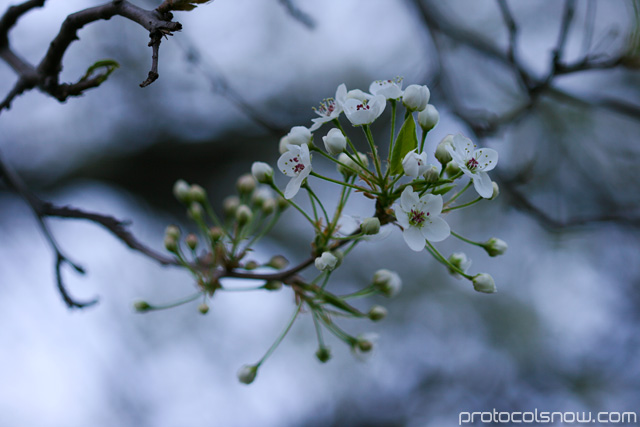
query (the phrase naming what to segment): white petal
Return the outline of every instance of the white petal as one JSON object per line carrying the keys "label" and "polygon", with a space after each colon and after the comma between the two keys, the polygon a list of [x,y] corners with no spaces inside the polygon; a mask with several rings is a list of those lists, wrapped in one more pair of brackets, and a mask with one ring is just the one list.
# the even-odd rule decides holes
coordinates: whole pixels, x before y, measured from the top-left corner
{"label": "white petal", "polygon": [[419,228],[413,227],[406,227],[403,233],[403,236],[405,241],[410,248],[415,251],[419,251],[423,250],[426,244],[425,238]]}
{"label": "white petal", "polygon": [[300,148],[300,155],[301,161],[305,167],[305,171],[311,164],[311,160],[309,148],[307,144],[303,144]]}
{"label": "white petal", "polygon": [[479,163],[478,169],[485,171],[489,171],[495,168],[497,164],[498,160],[498,151],[488,148],[481,148],[483,149],[475,150],[474,157]]}
{"label": "white petal", "polygon": [[421,230],[422,232],[422,236],[426,239],[433,242],[438,242],[446,239],[450,234],[450,228],[447,222],[443,219],[439,217],[435,217],[429,222],[424,225]]}
{"label": "white petal", "polygon": [[344,83],[339,85],[336,91],[335,100],[338,107],[339,105],[341,110],[342,109],[342,105],[344,102],[346,98],[347,92],[346,86]]}
{"label": "white petal", "polygon": [[419,175],[418,156],[415,152],[417,150],[415,149],[407,153],[407,154],[402,161],[402,166],[406,175],[415,178]]}
{"label": "white petal", "polygon": [[[300,156],[300,146],[293,145],[289,145],[287,151],[281,155],[277,162],[278,169],[287,176],[292,177],[298,176],[298,173],[294,172],[292,166],[295,166],[296,162],[293,161],[294,158]],[[308,152],[308,146],[307,149]]]}
{"label": "white petal", "polygon": [[405,230],[409,225],[409,219],[406,211],[404,211],[398,203],[395,203],[392,207],[394,210],[397,221]]}
{"label": "white petal", "polygon": [[454,147],[456,152],[464,159],[469,159],[474,154],[475,149],[474,145],[470,139],[465,137],[461,134],[454,135],[452,143]]}
{"label": "white petal", "polygon": [[424,211],[430,213],[430,217],[434,217],[439,215],[442,211],[443,205],[443,200],[441,195],[426,194],[419,200],[422,202]]}
{"label": "white petal", "polygon": [[406,213],[412,210],[419,202],[418,193],[414,192],[411,186],[407,186],[401,195],[400,202],[402,208]]}
{"label": "white petal", "polygon": [[293,198],[298,192],[305,177],[302,173],[300,175],[291,179],[287,185],[284,194],[284,198],[289,199]]}
{"label": "white petal", "polygon": [[490,198],[493,194],[493,185],[491,180],[489,176],[486,172],[478,171],[473,177],[473,183],[475,189],[481,197],[486,198]]}

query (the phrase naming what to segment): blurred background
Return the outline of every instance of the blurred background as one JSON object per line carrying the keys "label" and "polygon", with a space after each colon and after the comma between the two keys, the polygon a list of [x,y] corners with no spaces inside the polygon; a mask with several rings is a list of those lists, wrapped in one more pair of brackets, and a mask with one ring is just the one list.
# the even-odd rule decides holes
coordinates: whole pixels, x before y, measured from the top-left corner
{"label": "blurred background", "polygon": [[[145,89],[138,88],[151,66],[147,32],[120,17],[86,26],[65,56],[62,80],[75,82],[95,60],[112,58],[122,65],[103,86],[62,104],[34,90],[21,96],[0,117],[0,153],[42,199],[132,221],[131,231],[144,243],[162,252],[163,230],[170,222],[189,228],[185,213],[170,191],[178,177],[205,186],[215,206],[234,191],[235,180],[257,160],[276,164],[279,140],[293,125],[311,126],[312,106],[333,95],[339,83],[366,91],[373,80],[403,76],[405,84],[427,84],[442,119],[426,140],[429,153],[445,135],[459,132],[500,152],[500,165],[491,175],[501,186],[500,198],[446,218],[456,232],[478,241],[497,236],[510,244],[506,255],[496,258],[451,238],[437,245],[445,255],[462,250],[473,260],[470,273],[488,272],[496,279],[498,294],[477,294],[467,281],[456,279],[425,253],[410,252],[396,229],[387,239],[358,246],[329,286],[335,293],[365,285],[379,267],[399,271],[405,288],[395,299],[369,298],[359,306],[385,305],[390,315],[382,323],[345,322],[349,332],[380,334],[374,354],[362,362],[340,342],[329,341],[335,356],[324,366],[315,359],[315,335],[310,317],[303,315],[250,387],[237,383],[236,372],[242,364],[257,362],[283,328],[295,308],[292,291],[215,294],[208,316],[199,315],[195,304],[143,315],[134,313],[131,303],[139,298],[160,304],[192,293],[189,274],[163,266],[130,249],[93,223],[70,220],[46,220],[65,254],[88,270],[85,277],[63,268],[69,292],[80,300],[100,296],[99,305],[83,310],[67,310],[55,286],[54,255],[27,204],[0,182],[0,426],[457,426],[460,411],[637,411],[640,397],[640,305],[638,137],[640,130],[640,77],[638,73],[638,2],[634,1],[346,0],[217,0],[190,13],[175,13],[185,29],[161,43],[159,80]],[[14,50],[34,64],[40,60],[67,14],[102,3],[97,0],[53,2],[24,16],[9,35]],[[281,253],[293,261],[307,258],[309,231],[292,211],[255,252],[259,261]],[[0,92],[4,98],[17,79],[9,67],[0,62]],[[353,199],[346,213],[370,217],[374,205]],[[321,197],[337,196],[337,187],[317,185]],[[158,1],[133,0],[141,7],[156,8]],[[381,125],[372,128],[386,139],[389,129]],[[16,1],[0,0],[0,14]],[[329,129],[317,130],[316,141]]]}

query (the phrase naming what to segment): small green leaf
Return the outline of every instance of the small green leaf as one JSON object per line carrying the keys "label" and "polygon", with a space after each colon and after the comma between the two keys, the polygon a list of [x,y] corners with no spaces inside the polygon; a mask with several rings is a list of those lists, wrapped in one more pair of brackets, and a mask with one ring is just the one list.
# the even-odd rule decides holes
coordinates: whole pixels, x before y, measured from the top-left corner
{"label": "small green leaf", "polygon": [[114,60],[108,59],[100,60],[96,62],[88,68],[84,76],[79,81],[84,81],[88,79],[93,75],[95,71],[101,68],[105,68],[105,72],[98,77],[100,83],[104,82],[112,72],[120,66],[119,63]]}
{"label": "small green leaf", "polygon": [[456,187],[456,184],[452,184],[450,185],[444,186],[433,190],[432,193],[435,195],[443,195],[447,193],[452,189]]}
{"label": "small green leaf", "polygon": [[391,175],[398,175],[403,173],[402,162],[407,153],[408,153],[412,150],[417,148],[418,144],[415,121],[413,115],[409,115],[404,122],[395,142],[391,155],[390,160]]}

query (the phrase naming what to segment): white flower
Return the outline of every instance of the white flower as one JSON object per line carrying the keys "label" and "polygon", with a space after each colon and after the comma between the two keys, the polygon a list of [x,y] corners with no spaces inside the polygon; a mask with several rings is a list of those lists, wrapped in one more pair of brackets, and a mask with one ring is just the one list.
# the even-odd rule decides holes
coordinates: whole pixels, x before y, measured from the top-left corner
{"label": "white flower", "polygon": [[292,178],[287,185],[284,194],[285,199],[290,199],[297,194],[303,181],[311,173],[311,158],[308,146],[304,144],[302,145],[289,145],[288,150],[278,160],[277,164],[280,171],[287,176]]}
{"label": "white flower", "polygon": [[446,239],[450,233],[450,227],[443,219],[439,217],[443,206],[443,201],[441,195],[426,194],[421,197],[408,185],[403,192],[400,199],[400,203],[394,205],[395,214],[398,222],[404,229],[403,234],[404,240],[411,249],[415,251],[421,251],[425,246],[425,239],[436,242]]}
{"label": "white flower", "polygon": [[338,86],[336,93],[335,98],[329,98],[322,101],[319,108],[314,110],[320,117],[312,119],[313,124],[310,129],[311,133],[321,127],[321,125],[338,117],[343,110],[342,104],[346,98],[347,92],[345,84],[342,84]]}
{"label": "white flower", "polygon": [[327,135],[322,138],[326,149],[331,155],[335,155],[339,154],[343,152],[345,148],[347,143],[346,139],[341,130],[336,128],[332,128],[327,134]]}
{"label": "white flower", "polygon": [[362,90],[358,89],[354,89],[349,91],[348,91],[343,101],[343,103],[348,99],[355,99],[361,101],[368,101],[374,98],[374,95],[362,91]]}
{"label": "white flower", "polygon": [[405,89],[403,96],[403,103],[408,110],[415,111],[421,111],[425,109],[428,103],[430,96],[430,92],[426,85],[411,85]]}
{"label": "white flower", "polygon": [[254,162],[251,168],[251,172],[256,181],[260,183],[267,183],[272,182],[273,178],[273,170],[270,165],[264,162]]}
{"label": "white flower", "polygon": [[491,170],[497,165],[498,159],[498,153],[492,149],[486,148],[475,150],[475,147],[471,140],[459,134],[453,136],[452,145],[446,148],[455,163],[459,166],[463,173],[472,179],[474,187],[480,196],[484,198],[491,198],[493,194],[493,184],[487,172]]}
{"label": "white flower", "polygon": [[331,253],[332,252],[324,251],[321,256],[315,259],[315,265],[318,270],[323,271],[332,271],[335,269],[338,262],[338,258]]}
{"label": "white flower", "polygon": [[418,117],[418,122],[421,127],[424,131],[429,131],[435,127],[439,120],[439,114],[436,108],[432,105],[428,104],[425,109],[419,112]]}
{"label": "white flower", "polygon": [[395,272],[385,269],[380,269],[374,273],[373,280],[373,286],[388,297],[392,297],[398,294],[402,287],[402,281],[399,275]]}
{"label": "white flower", "polygon": [[418,154],[416,152],[417,148],[407,153],[402,162],[402,164],[405,174],[415,179],[419,176],[427,172],[430,165],[427,164],[427,153],[425,152]]}
{"label": "white flower", "polygon": [[392,80],[378,80],[371,83],[369,90],[373,95],[383,95],[387,99],[397,99],[403,96],[402,85],[402,78],[398,77]]}
{"label": "white flower", "polygon": [[370,124],[380,116],[384,110],[386,105],[386,98],[382,95],[378,95],[370,99],[366,99],[361,100],[356,98],[350,98],[345,101],[344,110],[348,120],[355,126]]}
{"label": "white flower", "polygon": [[472,281],[474,289],[479,292],[488,293],[493,293],[497,291],[494,280],[489,274],[485,273],[480,273],[473,277]]}

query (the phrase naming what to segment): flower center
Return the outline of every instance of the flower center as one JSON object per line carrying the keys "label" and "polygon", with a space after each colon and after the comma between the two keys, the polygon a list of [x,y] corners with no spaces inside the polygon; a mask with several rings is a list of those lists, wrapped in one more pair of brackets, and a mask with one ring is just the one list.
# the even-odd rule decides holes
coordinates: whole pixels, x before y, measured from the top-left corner
{"label": "flower center", "polygon": [[300,162],[300,160],[298,156],[292,157],[294,158],[289,159],[289,162],[294,164],[292,167],[292,171],[297,174],[299,174],[305,169],[305,165],[304,164]]}
{"label": "flower center", "polygon": [[409,223],[411,226],[422,227],[427,219],[425,218],[429,216],[429,212],[420,211],[415,209],[412,209],[409,213]]}
{"label": "flower center", "polygon": [[479,163],[476,159],[472,157],[471,159],[466,162],[466,165],[468,169],[472,171],[478,168]]}
{"label": "flower center", "polygon": [[369,110],[370,108],[370,106],[365,103],[363,103],[358,105],[357,104],[356,110],[358,111],[363,110]]}

